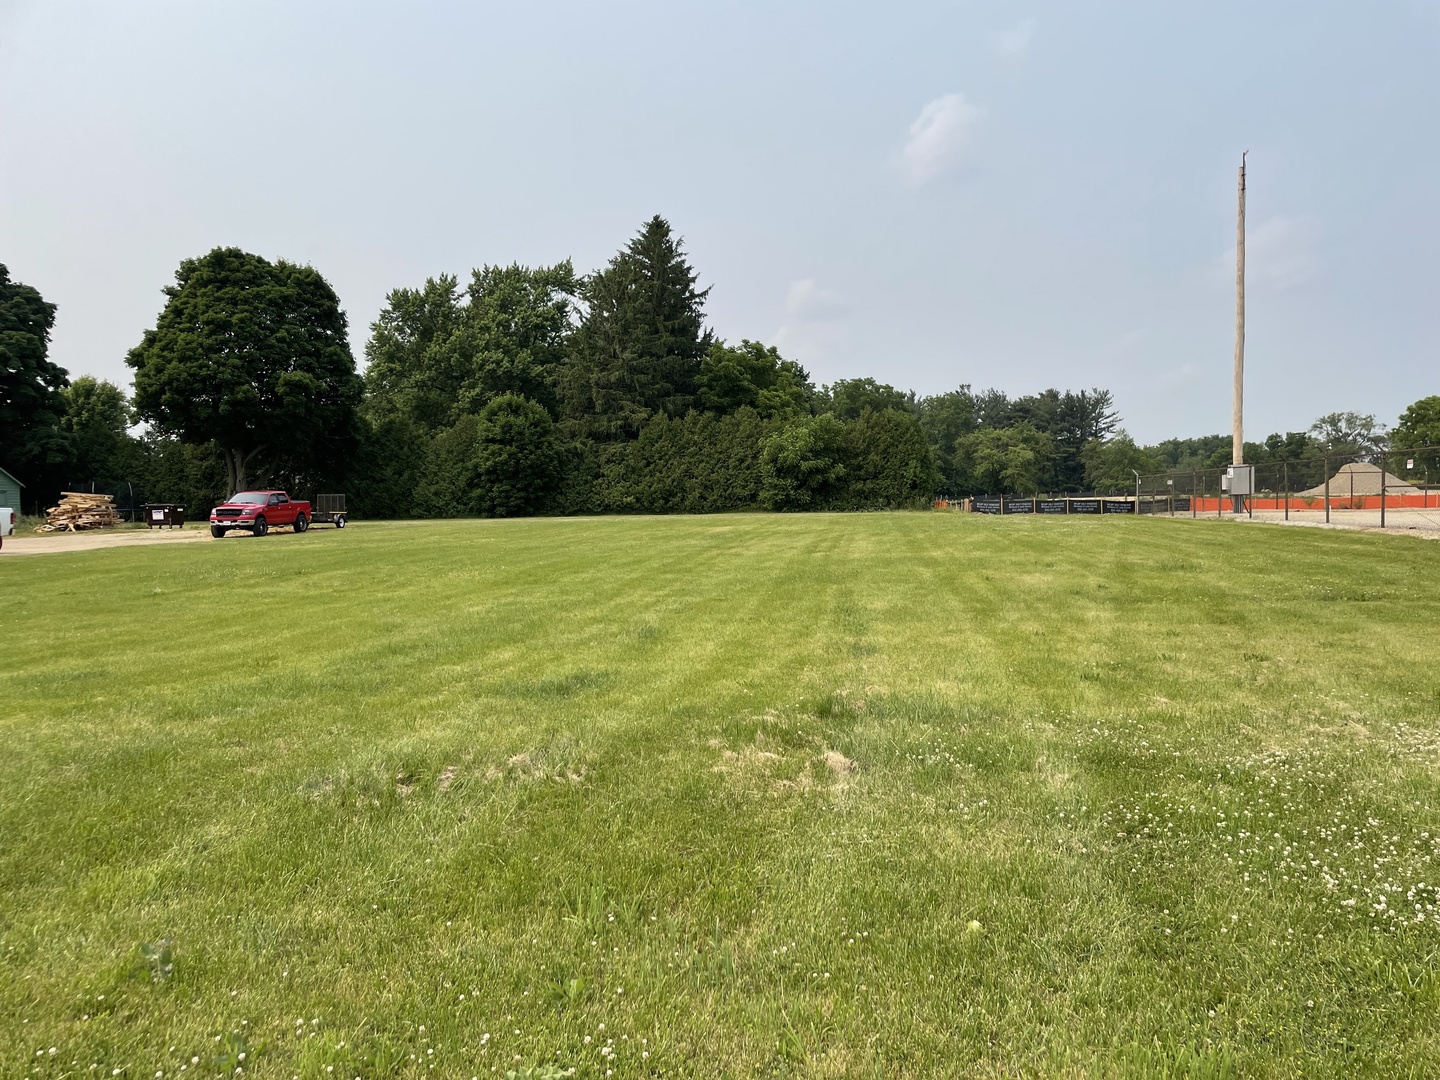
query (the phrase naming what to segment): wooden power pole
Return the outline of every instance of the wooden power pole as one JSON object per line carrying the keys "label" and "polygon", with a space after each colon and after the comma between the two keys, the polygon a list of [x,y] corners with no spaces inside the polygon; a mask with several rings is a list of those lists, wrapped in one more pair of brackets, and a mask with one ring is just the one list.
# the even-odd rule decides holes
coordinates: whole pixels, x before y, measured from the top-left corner
{"label": "wooden power pole", "polygon": [[1236,311],[1232,424],[1232,465],[1243,465],[1244,450],[1243,443],[1243,384],[1245,337],[1245,251],[1246,229],[1245,221],[1246,205],[1246,151],[1242,156],[1238,180],[1236,292]]}

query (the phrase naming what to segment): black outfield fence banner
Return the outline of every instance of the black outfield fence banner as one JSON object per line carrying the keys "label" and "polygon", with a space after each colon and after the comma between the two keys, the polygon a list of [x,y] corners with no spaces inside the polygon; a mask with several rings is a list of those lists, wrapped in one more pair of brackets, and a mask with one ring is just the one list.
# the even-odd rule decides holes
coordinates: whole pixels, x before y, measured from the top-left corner
{"label": "black outfield fence banner", "polygon": [[1172,515],[1179,512],[1190,513],[1190,496],[1165,496],[1142,496],[1138,504],[1138,512],[1142,514],[1163,515]]}
{"label": "black outfield fence banner", "polygon": [[[1119,497],[1037,497],[1032,498],[990,497],[975,497],[968,500],[968,510],[973,513],[1005,515],[1024,514],[1058,515],[1081,514],[1091,515],[1106,514],[1136,514],[1137,510],[1135,499]],[[1169,512],[1169,499],[1152,499],[1141,503],[1138,512],[1145,514],[1161,514]],[[1173,500],[1178,510],[1181,506],[1189,511],[1189,498]]]}
{"label": "black outfield fence banner", "polygon": [[1035,497],[1029,498],[993,497],[975,497],[968,500],[969,512],[985,514],[1096,515],[1102,514],[1159,515],[1191,514],[1193,500],[1191,496],[1142,496],[1138,500],[1133,497]]}

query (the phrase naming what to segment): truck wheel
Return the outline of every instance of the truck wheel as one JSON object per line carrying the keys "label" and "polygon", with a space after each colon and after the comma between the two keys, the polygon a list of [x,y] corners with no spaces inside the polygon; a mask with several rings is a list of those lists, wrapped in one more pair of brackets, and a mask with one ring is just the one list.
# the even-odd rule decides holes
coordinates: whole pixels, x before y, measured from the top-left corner
{"label": "truck wheel", "polygon": [[336,527],[342,529],[346,527],[346,519],[343,515],[336,518],[335,523]]}
{"label": "truck wheel", "polygon": [[297,514],[292,531],[296,533],[302,533],[308,530],[308,521],[304,513]]}
{"label": "truck wheel", "polygon": [[227,534],[228,529],[224,527],[216,525],[212,525],[210,528],[211,535],[215,538],[222,538]]}
{"label": "truck wheel", "polygon": [[262,516],[255,519],[252,529],[252,535],[257,537],[264,536],[268,533],[268,521]]}

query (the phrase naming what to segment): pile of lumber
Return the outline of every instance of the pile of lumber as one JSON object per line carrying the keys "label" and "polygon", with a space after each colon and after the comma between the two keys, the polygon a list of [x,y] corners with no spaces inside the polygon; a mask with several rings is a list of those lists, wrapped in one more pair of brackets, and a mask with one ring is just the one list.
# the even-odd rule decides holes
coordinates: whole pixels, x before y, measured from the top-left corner
{"label": "pile of lumber", "polygon": [[96,528],[114,527],[122,522],[114,507],[112,496],[101,494],[62,492],[62,499],[58,505],[47,510],[47,523],[37,528],[38,532],[78,531]]}

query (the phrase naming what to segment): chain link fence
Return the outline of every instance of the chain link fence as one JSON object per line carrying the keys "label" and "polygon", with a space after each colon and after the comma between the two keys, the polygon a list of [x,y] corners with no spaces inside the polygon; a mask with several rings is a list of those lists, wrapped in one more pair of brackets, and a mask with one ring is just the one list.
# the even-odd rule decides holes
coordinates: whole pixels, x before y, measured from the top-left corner
{"label": "chain link fence", "polygon": [[1138,505],[1160,502],[1167,507],[1184,500],[1189,516],[1245,517],[1254,520],[1360,528],[1402,529],[1440,533],[1440,448],[1427,447],[1260,462],[1242,467],[1247,473],[1232,467],[1198,470],[1174,470],[1137,477],[1134,498]]}
{"label": "chain link fence", "polygon": [[937,499],[935,506],[984,514],[1087,515],[1115,514],[1230,518],[1365,529],[1404,529],[1440,536],[1440,447],[1422,447],[1260,462],[1240,467],[1181,469],[1135,476],[1135,484],[1127,491],[979,496],[959,500]]}

